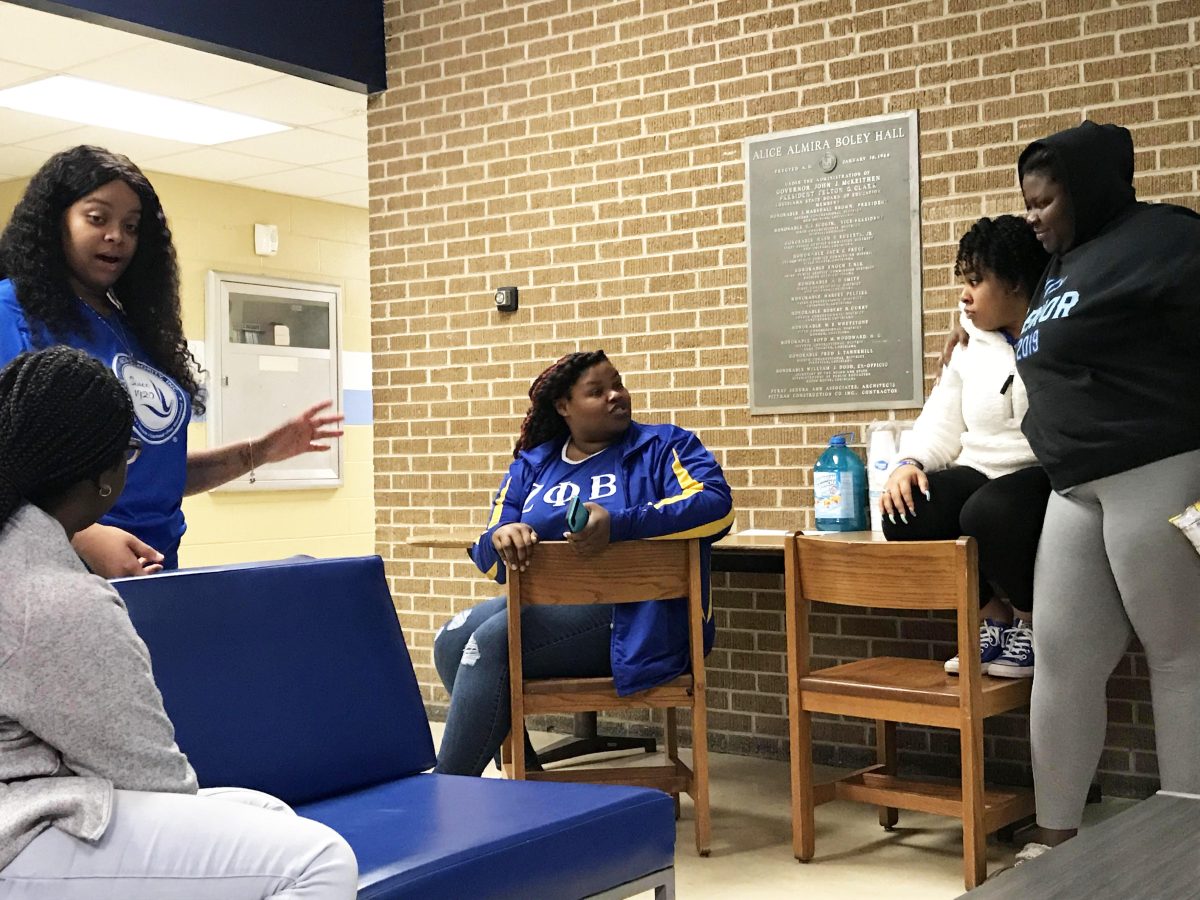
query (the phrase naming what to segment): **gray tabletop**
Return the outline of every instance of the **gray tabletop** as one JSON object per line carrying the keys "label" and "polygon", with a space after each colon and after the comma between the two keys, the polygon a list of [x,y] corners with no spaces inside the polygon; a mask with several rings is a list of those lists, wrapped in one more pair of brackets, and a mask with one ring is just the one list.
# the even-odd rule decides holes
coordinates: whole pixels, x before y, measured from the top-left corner
{"label": "gray tabletop", "polygon": [[985,884],[961,896],[967,900],[1051,900],[1189,900],[1200,897],[1200,795],[1160,793],[1084,832],[1049,852],[1010,871],[994,875]]}

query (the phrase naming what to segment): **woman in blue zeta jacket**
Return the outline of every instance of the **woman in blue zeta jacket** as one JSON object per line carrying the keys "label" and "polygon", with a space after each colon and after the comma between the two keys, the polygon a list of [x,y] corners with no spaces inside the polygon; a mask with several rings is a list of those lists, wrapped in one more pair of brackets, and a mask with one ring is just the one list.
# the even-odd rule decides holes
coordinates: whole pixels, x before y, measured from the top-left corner
{"label": "woman in blue zeta jacket", "polygon": [[[653,538],[701,538],[705,617],[704,646],[708,653],[715,634],[708,594],[708,574],[712,543],[727,532],[733,520],[731,493],[718,464],[693,433],[672,425],[644,425],[631,420],[631,399],[619,373],[602,351],[570,353],[543,372],[530,387],[531,406],[523,423],[511,465],[495,497],[487,526],[470,553],[480,570],[503,585],[509,566],[525,569],[540,540],[569,540],[583,554],[597,553],[611,542]],[[670,681],[689,666],[685,599],[634,604],[532,607],[522,614],[524,668],[529,677],[612,677],[623,696]],[[497,597],[456,615],[435,637],[434,662],[451,699],[437,770],[442,773],[480,775],[510,729],[505,597]],[[573,499],[582,500],[589,514],[586,526],[575,534],[567,529],[566,510]]]}

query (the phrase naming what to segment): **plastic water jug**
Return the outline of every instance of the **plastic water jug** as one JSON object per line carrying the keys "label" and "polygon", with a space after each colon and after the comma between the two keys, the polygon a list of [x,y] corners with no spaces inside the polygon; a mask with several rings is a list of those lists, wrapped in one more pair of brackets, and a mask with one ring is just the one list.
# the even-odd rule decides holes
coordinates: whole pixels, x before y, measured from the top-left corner
{"label": "plastic water jug", "polygon": [[864,463],[846,444],[844,433],[831,436],[828,446],[815,464],[813,477],[816,528],[825,531],[861,531],[869,528],[867,472]]}

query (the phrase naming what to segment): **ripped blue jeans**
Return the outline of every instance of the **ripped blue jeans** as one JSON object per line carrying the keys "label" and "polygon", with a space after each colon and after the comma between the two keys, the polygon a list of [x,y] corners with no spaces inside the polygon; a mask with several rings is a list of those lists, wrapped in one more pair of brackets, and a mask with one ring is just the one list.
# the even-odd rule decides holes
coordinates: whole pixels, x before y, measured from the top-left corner
{"label": "ripped blue jeans", "polygon": [[[451,699],[436,768],[437,773],[478,776],[497,753],[510,728],[510,715],[506,597],[495,597],[455,616],[436,634],[433,651],[435,667]],[[610,658],[612,605],[600,604],[584,606],[539,606],[526,608],[521,616],[524,671],[528,678],[612,676]]]}

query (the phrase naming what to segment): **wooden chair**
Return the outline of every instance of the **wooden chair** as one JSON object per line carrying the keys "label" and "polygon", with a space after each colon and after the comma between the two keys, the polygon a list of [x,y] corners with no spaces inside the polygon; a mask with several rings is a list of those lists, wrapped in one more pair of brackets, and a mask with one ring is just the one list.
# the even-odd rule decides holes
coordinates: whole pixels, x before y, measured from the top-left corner
{"label": "wooden chair", "polygon": [[[807,537],[798,533],[787,536],[785,549],[786,609],[788,641],[793,845],[795,858],[806,862],[814,856],[814,806],[837,798],[878,805],[880,824],[889,829],[897,823],[899,808],[960,817],[964,832],[964,880],[969,890],[986,879],[986,835],[1033,813],[1033,794],[1019,789],[985,790],[983,775],[983,719],[1028,704],[1031,679],[992,678],[966,662],[980,657],[977,550],[974,540],[966,536],[955,541],[887,542],[865,533]],[[811,601],[894,609],[947,609],[956,611],[960,676],[946,675],[941,661],[877,657],[810,672],[809,614]],[[815,712],[877,719],[877,763],[828,784],[813,784],[811,715]],[[950,728],[959,730],[962,762],[961,782],[905,779],[896,775],[895,722]]]}
{"label": "wooden chair", "polygon": [[[628,784],[658,788],[675,796],[677,815],[680,791],[693,798],[696,822],[696,845],[700,856],[708,856],[711,844],[702,616],[702,589],[699,540],[635,541],[612,544],[597,556],[581,557],[565,542],[540,543],[526,572],[508,571],[508,633],[512,728],[503,750],[506,774],[517,779]],[[572,604],[619,603],[687,597],[691,670],[663,685],[630,696],[618,697],[612,678],[528,679],[523,678],[520,617],[523,607],[540,604]],[[667,765],[526,771],[524,741],[517,738],[526,715],[604,710],[623,708],[665,708]],[[691,768],[679,759],[676,726],[676,707],[691,708],[693,759]]]}

